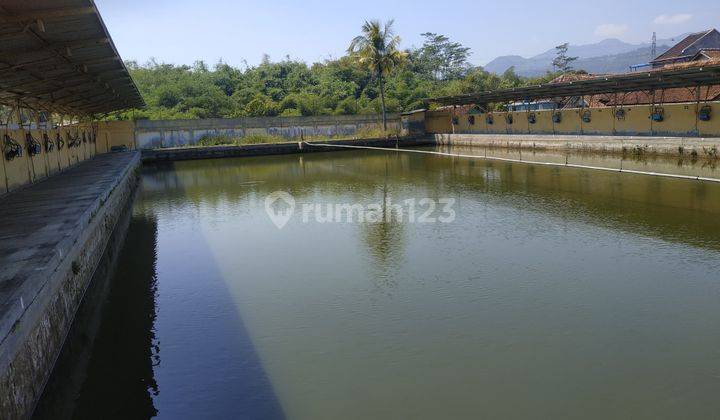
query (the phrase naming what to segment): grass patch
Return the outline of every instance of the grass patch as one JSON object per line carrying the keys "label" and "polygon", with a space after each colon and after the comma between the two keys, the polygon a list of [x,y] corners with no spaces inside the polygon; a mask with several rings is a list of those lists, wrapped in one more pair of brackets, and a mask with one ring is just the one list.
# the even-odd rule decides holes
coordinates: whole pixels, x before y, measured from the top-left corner
{"label": "grass patch", "polygon": [[203,135],[199,140],[196,145],[201,147],[216,146],[228,145],[232,145],[236,144],[234,139],[229,136],[225,135],[209,136],[211,135]]}
{"label": "grass patch", "polygon": [[274,136],[268,135],[255,134],[236,139],[238,145],[249,144],[258,144],[279,143],[283,143],[290,142],[294,141],[294,139],[282,137],[283,136]]}

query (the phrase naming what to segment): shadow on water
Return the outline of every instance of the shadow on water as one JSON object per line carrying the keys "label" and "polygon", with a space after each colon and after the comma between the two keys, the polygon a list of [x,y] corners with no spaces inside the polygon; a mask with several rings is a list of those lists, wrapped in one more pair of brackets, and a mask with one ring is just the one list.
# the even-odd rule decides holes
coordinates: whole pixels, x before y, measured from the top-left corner
{"label": "shadow on water", "polygon": [[[402,414],[410,406],[452,411],[460,400],[469,408],[481,399],[501,412],[527,389],[525,408],[551,390],[559,368],[581,383],[587,377],[578,344],[592,357],[651,365],[634,332],[648,327],[665,329],[676,317],[664,312],[677,306],[675,282],[652,282],[653,267],[646,267],[642,258],[653,260],[646,237],[697,247],[684,252],[677,246],[664,251],[680,257],[720,248],[720,185],[626,174],[401,153],[359,152],[182,162],[143,169],[143,187],[124,240],[116,237],[83,305],[37,414],[38,418],[282,418],[284,414],[341,412],[351,406],[377,414],[382,400]],[[381,203],[385,221],[391,199],[458,197],[458,224],[446,226],[411,225],[392,221],[359,225],[290,225],[281,236],[267,221],[262,204],[266,195],[278,190],[290,191],[300,203]],[[627,272],[606,278],[602,261],[580,252],[589,284],[575,281],[577,264],[555,260],[541,247],[550,241],[570,255],[584,247],[609,252],[617,237],[627,242],[626,264],[637,264],[650,277],[626,283]],[[714,319],[714,309],[703,309],[702,266],[693,271],[700,286],[688,286],[698,297],[685,307],[693,319]],[[427,399],[421,379],[411,385],[401,381],[431,368],[452,386],[437,386]],[[532,370],[551,386],[522,382],[519,388],[505,387],[513,371],[519,377]],[[661,288],[673,305],[649,305],[645,287]],[[619,317],[616,311],[607,311],[598,294],[616,305],[632,328],[605,325]],[[506,263],[514,250],[525,250],[529,269]],[[368,299],[368,290],[397,291],[398,299]],[[537,363],[525,354],[525,348],[537,349],[548,361]],[[627,368],[605,369],[598,365],[599,374],[635,372]],[[649,315],[657,313],[668,316],[660,328]],[[640,356],[623,358],[626,342]],[[570,238],[564,243],[552,242],[557,232]],[[479,360],[489,360],[487,367],[469,366]],[[602,239],[602,246],[593,247],[593,234]],[[565,405],[566,394],[559,393],[554,396]],[[602,389],[602,378],[588,384]],[[678,343],[660,333],[647,334]],[[328,257],[314,260],[318,249]],[[443,284],[431,281],[443,275]],[[405,403],[395,407],[393,397]]]}
{"label": "shadow on water", "polygon": [[84,298],[55,369],[35,414],[38,419],[60,419],[64,418],[87,419],[105,418],[110,419],[149,418],[157,414],[152,397],[158,392],[152,365],[157,361],[159,349],[155,342],[154,327],[156,308],[155,249],[157,225],[153,218],[135,215],[119,225],[102,262]]}
{"label": "shadow on water", "polygon": [[[282,411],[255,351],[226,291],[214,286],[223,285],[219,274],[213,275],[213,257],[199,252],[194,256],[203,272],[203,278],[192,272],[173,273],[166,282],[186,279],[198,289],[193,291],[177,284],[180,293],[195,296],[195,310],[171,302],[163,307],[158,290],[158,223],[152,209],[143,208],[142,192],[132,216],[126,215],[120,224],[85,296],[65,345],[34,416],[39,419],[138,419],[158,417],[217,418],[218,414],[237,413],[239,418],[283,419]],[[215,290],[209,302],[201,302],[202,289]],[[185,236],[184,240],[198,245],[204,239]],[[164,326],[159,326],[158,313],[167,313]],[[161,339],[166,339],[165,351],[161,351]]]}

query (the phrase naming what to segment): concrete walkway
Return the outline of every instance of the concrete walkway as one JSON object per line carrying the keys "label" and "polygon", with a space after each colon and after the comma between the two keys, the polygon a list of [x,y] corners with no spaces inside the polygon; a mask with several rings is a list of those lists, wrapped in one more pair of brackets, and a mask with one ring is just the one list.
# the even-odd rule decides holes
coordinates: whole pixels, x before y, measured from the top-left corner
{"label": "concrete walkway", "polygon": [[139,157],[137,152],[122,153],[101,155],[72,167],[66,171],[19,191],[13,192],[0,197],[0,343],[4,342],[14,326],[25,310],[34,300],[50,276],[58,267],[82,233],[83,227],[89,224],[98,208],[130,168],[137,166]]}

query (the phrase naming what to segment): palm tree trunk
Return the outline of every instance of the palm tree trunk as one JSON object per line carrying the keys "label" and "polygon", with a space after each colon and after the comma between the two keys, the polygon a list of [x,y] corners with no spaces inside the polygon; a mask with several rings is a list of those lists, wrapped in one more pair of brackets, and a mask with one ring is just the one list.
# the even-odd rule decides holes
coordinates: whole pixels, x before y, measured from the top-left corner
{"label": "palm tree trunk", "polygon": [[387,124],[386,105],[385,101],[384,82],[382,74],[383,73],[379,73],[378,77],[379,81],[381,100],[382,115],[383,125],[383,129],[386,133],[387,131]]}

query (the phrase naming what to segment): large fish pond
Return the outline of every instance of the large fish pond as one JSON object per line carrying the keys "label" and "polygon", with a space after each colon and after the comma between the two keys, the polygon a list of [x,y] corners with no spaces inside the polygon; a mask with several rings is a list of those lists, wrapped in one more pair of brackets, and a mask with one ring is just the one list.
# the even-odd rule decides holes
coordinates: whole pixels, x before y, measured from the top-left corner
{"label": "large fish pond", "polygon": [[[183,162],[145,168],[122,249],[107,279],[106,292],[96,301],[90,328],[67,346],[82,349],[80,357],[63,357],[38,412],[38,417],[202,419],[260,419],[683,418],[709,419],[720,414],[720,183],[401,152],[354,150],[342,152]],[[634,169],[720,176],[711,162],[629,160],[623,164]],[[575,156],[577,162],[598,166],[618,164],[617,158]],[[344,218],[327,210],[349,207],[367,214]],[[564,158],[538,155],[540,161]],[[483,156],[487,151],[461,150]]]}

